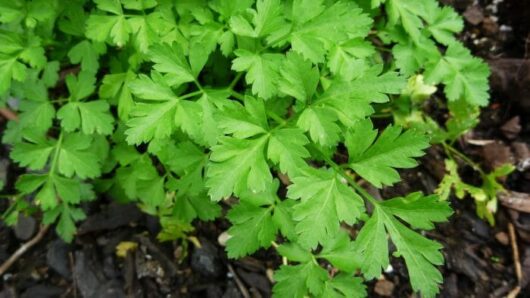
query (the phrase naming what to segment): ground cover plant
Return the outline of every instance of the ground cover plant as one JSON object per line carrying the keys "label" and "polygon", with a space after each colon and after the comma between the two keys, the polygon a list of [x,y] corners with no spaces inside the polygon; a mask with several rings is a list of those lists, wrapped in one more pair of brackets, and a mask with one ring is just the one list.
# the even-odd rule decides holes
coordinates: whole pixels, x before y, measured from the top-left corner
{"label": "ground cover plant", "polygon": [[[480,107],[488,103],[488,68],[454,37],[464,26],[455,11],[433,0],[339,1],[311,0],[262,0],[172,1],[166,0],[28,1],[0,1],[0,93],[4,105],[17,111],[18,119],[10,122],[2,140],[12,148],[10,157],[28,172],[19,177],[13,189],[7,188],[12,205],[2,218],[13,224],[21,213],[40,213],[44,224],[54,224],[59,235],[68,242],[75,236],[75,223],[84,219],[83,203],[104,194],[120,202],[136,202],[144,212],[157,216],[163,228],[159,240],[179,240],[193,230],[194,220],[212,220],[225,214],[231,225],[226,249],[230,258],[238,258],[272,246],[286,261],[275,273],[274,294],[279,297],[356,297],[365,295],[363,281],[378,277],[388,266],[390,254],[405,260],[412,288],[428,298],[436,294],[442,277],[436,266],[443,264],[442,246],[421,233],[452,215],[446,199],[453,189],[460,198],[467,193],[476,198],[478,214],[492,222],[496,204],[496,192],[503,188],[495,180],[513,170],[505,166],[488,173],[471,163],[483,177],[484,187],[470,186],[459,179],[455,158],[466,160],[451,144],[476,124]],[[414,167],[431,143],[440,144],[447,152],[447,175],[437,190],[440,196],[416,192],[403,197],[377,199],[366,190],[368,184],[379,189],[400,182],[399,169]]]}

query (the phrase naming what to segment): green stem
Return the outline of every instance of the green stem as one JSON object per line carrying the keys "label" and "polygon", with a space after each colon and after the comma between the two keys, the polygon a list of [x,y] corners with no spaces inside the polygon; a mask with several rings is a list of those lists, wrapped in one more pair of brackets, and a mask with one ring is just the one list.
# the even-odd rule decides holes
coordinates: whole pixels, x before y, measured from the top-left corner
{"label": "green stem", "polygon": [[52,163],[50,169],[50,175],[53,175],[55,172],[57,165],[60,151],[63,139],[63,133],[61,132],[59,136],[55,147],[55,151],[52,159]]}
{"label": "green stem", "polygon": [[0,218],[4,219],[3,220],[10,214],[11,214],[16,207],[18,205],[15,203],[11,203],[7,209],[1,214]]}
{"label": "green stem", "polygon": [[67,98],[63,99],[60,99],[52,100],[49,102],[56,103],[62,103],[67,102],[70,100]]}
{"label": "green stem", "polygon": [[204,90],[202,86],[198,80],[197,79],[193,79],[195,80],[193,81],[197,88],[202,92],[204,92]]}
{"label": "green stem", "polygon": [[380,119],[389,118],[393,116],[391,113],[383,113],[379,114],[373,114],[370,116],[371,118]]}
{"label": "green stem", "polygon": [[268,110],[267,112],[267,116],[268,116],[278,123],[279,124],[283,126],[285,126],[286,125],[288,121],[284,119],[273,111],[272,110]]}
{"label": "green stem", "polygon": [[238,82],[240,80],[244,73],[242,72],[241,72],[237,74],[230,84],[229,83],[228,89],[233,90],[233,89]]}
{"label": "green stem", "polygon": [[455,148],[448,144],[442,141],[442,145],[445,150],[447,155],[452,159],[454,159],[453,155],[455,155],[467,164],[472,167],[475,171],[479,172],[482,176],[486,176],[484,172],[479,165],[470,159],[464,154],[459,151]]}
{"label": "green stem", "polygon": [[232,96],[237,99],[241,101],[244,101],[244,95],[243,95],[236,91],[232,90],[230,90]]}
{"label": "green stem", "polygon": [[11,199],[16,197],[18,195],[16,194],[0,194],[0,198],[7,199]]}
{"label": "green stem", "polygon": [[197,91],[193,91],[195,92],[188,93],[182,96],[179,96],[180,99],[185,99],[193,97],[204,93],[204,91],[203,90],[199,90]]}

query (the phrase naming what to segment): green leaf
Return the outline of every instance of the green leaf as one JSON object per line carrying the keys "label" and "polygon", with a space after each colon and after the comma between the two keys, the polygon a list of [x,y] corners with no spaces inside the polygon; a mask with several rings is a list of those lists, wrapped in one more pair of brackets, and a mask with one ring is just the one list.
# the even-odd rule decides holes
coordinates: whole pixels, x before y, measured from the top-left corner
{"label": "green leaf", "polygon": [[330,147],[336,144],[339,140],[340,127],[335,123],[336,117],[335,113],[331,110],[323,107],[309,107],[304,109],[297,122],[297,126],[308,132],[313,141],[323,146],[328,146]]}
{"label": "green leaf", "polygon": [[399,20],[405,31],[409,34],[413,41],[417,42],[420,39],[421,31],[424,27],[422,17],[426,18],[425,8],[423,0],[386,0],[385,8],[387,11],[389,20],[387,26],[395,26]]}
{"label": "green leaf", "polygon": [[367,279],[377,278],[381,275],[381,270],[388,268],[389,262],[389,255],[387,235],[384,224],[384,216],[383,211],[379,208],[375,208],[369,220],[365,222],[355,241],[355,247],[359,256],[362,256],[361,269]]}
{"label": "green leaf", "polygon": [[179,196],[175,199],[174,208],[175,216],[180,219],[186,222],[190,222],[196,218],[205,221],[212,220],[218,217],[221,213],[221,207],[216,203],[211,201],[205,193],[201,195],[185,195]]}
{"label": "green leaf", "polygon": [[[38,188],[44,184],[47,179],[47,175],[41,174],[25,174],[23,175],[22,175],[18,178],[15,186],[18,191],[24,194],[30,194],[37,190]],[[49,199],[55,199],[53,197]]]}
{"label": "green leaf", "polygon": [[385,226],[391,238],[397,249],[397,253],[403,257],[405,261],[411,282],[412,288],[416,291],[420,291],[424,297],[434,297],[439,291],[438,284],[442,283],[442,275],[434,265],[443,265],[443,256],[439,250],[443,247],[438,243],[430,240],[408,228],[395,219],[391,218],[385,222]]}
{"label": "green leaf", "polygon": [[232,208],[228,213],[227,217],[233,225],[228,231],[229,235],[231,236],[227,242],[227,249],[229,257],[235,258],[244,256],[253,253],[259,248],[268,248],[275,239],[279,229],[284,230],[282,224],[292,225],[287,221],[282,220],[278,221],[278,212],[282,217],[282,204],[276,194],[279,186],[278,179],[271,183],[264,192],[255,193],[248,191],[241,193],[240,198],[240,203]]}
{"label": "green leaf", "polygon": [[77,180],[59,176],[52,173],[46,174],[30,174],[22,175],[18,180],[16,184],[16,189],[25,194],[29,194],[36,192],[35,200],[37,204],[39,204],[43,210],[48,210],[58,207],[59,197],[63,203],[78,204],[83,199],[92,199],[92,196],[84,197],[82,191],[82,184]]}
{"label": "green leaf", "polygon": [[446,6],[440,8],[436,2],[432,1],[433,2],[427,2],[432,5],[427,5],[427,11],[429,16],[425,19],[428,23],[427,29],[437,41],[445,45],[450,45],[456,41],[455,34],[461,32],[464,27],[464,23],[462,19],[452,7]]}
{"label": "green leaf", "polygon": [[311,172],[311,176],[300,176],[292,179],[293,183],[288,189],[288,197],[294,199],[301,199],[301,202],[294,207],[293,219],[297,220],[296,231],[298,237],[297,242],[306,247],[311,248],[315,248],[319,242],[323,244],[326,239],[333,237],[339,232],[340,222],[344,222],[351,225],[355,223],[360,215],[364,212],[364,205],[362,199],[350,188],[339,179],[341,178],[331,171],[320,170]]}
{"label": "green leaf", "polygon": [[245,71],[247,72],[245,78],[247,83],[252,85],[252,93],[264,99],[268,99],[277,94],[277,86],[279,78],[279,71],[282,55],[278,54],[264,53],[257,54],[243,49],[240,49],[235,51],[237,58],[232,61],[232,69],[239,72]]}
{"label": "green leaf", "polygon": [[488,103],[489,95],[488,91],[489,89],[488,77],[490,72],[488,67],[481,59],[471,56],[470,52],[459,43],[451,43],[444,56],[436,62],[427,66],[425,76],[427,83],[441,83],[445,84],[444,93],[450,101],[455,101],[462,99],[473,105],[484,106]]}
{"label": "green leaf", "polygon": [[413,158],[422,156],[424,154],[423,150],[429,147],[428,139],[425,136],[417,134],[413,130],[408,130],[403,133],[401,128],[396,126],[390,126],[386,128],[376,140],[377,131],[373,129],[372,123],[368,120],[358,122],[346,136],[345,144],[348,150],[349,156],[349,166],[362,177],[377,187],[381,187],[384,185],[391,185],[400,180],[399,173],[394,169],[399,168],[412,168],[418,164]]}
{"label": "green leaf", "polygon": [[332,46],[351,38],[360,37],[365,37],[368,33],[370,29],[372,21],[357,7],[353,3],[341,2],[335,3],[328,7],[320,5],[325,1],[319,0],[309,4],[313,9],[307,7],[307,1],[300,0],[294,1],[292,13],[294,20],[293,28],[289,38],[293,50],[299,53],[305,58],[314,63],[319,63],[324,62],[325,55]]}
{"label": "green leaf", "polygon": [[148,53],[149,48],[159,42],[162,31],[164,31],[166,26],[168,25],[162,14],[157,12],[152,13],[143,15],[144,16],[138,16],[130,17],[127,21],[131,29],[131,33],[133,34],[134,42],[135,47],[142,53]]}
{"label": "green leaf", "polygon": [[96,73],[99,68],[99,56],[107,50],[103,44],[93,43],[87,40],[83,40],[71,48],[68,54],[71,63],[75,64],[80,63],[81,65],[81,70]]}
{"label": "green leaf", "polygon": [[58,169],[60,173],[68,177],[71,177],[75,174],[82,179],[98,177],[101,173],[100,169],[99,158],[91,147],[92,143],[92,138],[88,136],[78,133],[74,134],[68,134],[65,136],[60,148],[58,163]]}
{"label": "green leaf", "polygon": [[336,237],[327,239],[323,245],[323,249],[318,255],[319,258],[323,258],[330,262],[334,267],[345,272],[354,273],[359,267],[359,256],[355,250],[354,245],[347,233],[341,231]]}
{"label": "green leaf", "polygon": [[149,59],[156,64],[152,68],[160,73],[169,74],[176,85],[188,82],[193,82],[198,73],[193,73],[190,66],[185,57],[181,46],[174,42],[172,45],[164,44],[157,44],[152,47],[149,52]]}
{"label": "green leaf", "polygon": [[419,192],[409,194],[405,197],[400,197],[382,202],[382,206],[387,210],[404,221],[410,224],[413,228],[429,230],[434,228],[434,222],[441,222],[446,221],[448,217],[452,214],[452,210],[447,203],[439,200],[438,196],[434,195],[425,197]]}
{"label": "green leaf", "polygon": [[286,258],[291,261],[303,263],[309,262],[313,260],[313,256],[311,252],[297,244],[288,242],[280,245],[277,248],[278,253],[282,256]]}
{"label": "green leaf", "polygon": [[293,207],[296,203],[295,201],[291,200],[284,200],[276,204],[273,215],[273,221],[278,227],[281,233],[285,237],[290,240],[295,240],[296,238],[295,226],[296,224],[292,217],[292,213]]}
{"label": "green leaf", "polygon": [[130,118],[127,122],[128,129],[125,132],[128,144],[138,144],[156,139],[163,139],[168,137],[175,131],[177,124],[181,124],[180,120],[175,117],[178,106],[181,105],[180,100],[171,90],[164,78],[154,71],[151,78],[142,75],[130,85],[132,91],[140,98],[149,101],[149,103],[137,103],[131,113]]}
{"label": "green leaf", "polygon": [[[413,289],[420,292],[427,297],[433,297],[439,292],[438,285],[442,280],[442,276],[435,266],[443,264],[443,256],[439,250],[443,247],[438,243],[430,240],[402,224],[396,217],[400,217],[408,222],[414,227],[431,227],[433,222],[445,221],[451,213],[446,203],[442,203],[430,197],[423,198],[414,193],[409,199],[398,198],[388,201],[389,207],[384,203],[376,205],[372,216],[366,223],[359,234],[355,242],[356,249],[362,257],[361,269],[367,278],[378,277],[382,269],[386,268],[389,264],[386,232],[396,247],[395,255],[403,257],[407,266]],[[429,213],[418,217],[413,217],[411,210],[416,210],[421,205],[426,206],[430,204]],[[403,207],[406,203],[415,205],[412,207]],[[401,205],[396,209],[392,209],[397,205]],[[426,200],[420,203],[422,199]]]}
{"label": "green leaf", "polygon": [[17,61],[16,57],[0,53],[0,95],[5,94],[9,89],[11,85],[11,80],[14,79],[18,81],[23,81],[26,76],[26,66],[23,64]]}
{"label": "green leaf", "polygon": [[230,27],[233,32],[238,35],[257,38],[261,37],[265,37],[279,30],[282,30],[285,25],[283,16],[282,15],[282,10],[283,6],[281,0],[258,0],[256,4],[256,10],[251,10],[252,20],[252,26],[243,15],[239,15],[233,16],[230,20]]}
{"label": "green leaf", "polygon": [[260,247],[268,248],[276,236],[277,228],[272,219],[271,206],[261,207],[242,201],[241,203],[231,208],[227,216],[233,226],[227,231],[231,237],[227,242],[227,249],[229,258],[236,258],[244,256],[254,252]]}
{"label": "green leaf", "polygon": [[214,0],[209,3],[210,7],[221,15],[226,19],[229,19],[233,15],[237,14],[238,12],[246,10],[248,8],[250,8],[255,1],[253,0]]}
{"label": "green leaf", "polygon": [[131,31],[131,27],[127,21],[119,1],[115,0],[98,0],[97,2],[98,9],[111,13],[111,15],[91,14],[86,23],[86,31],[85,33],[88,38],[100,42],[104,42],[110,39],[112,43],[120,47],[124,46],[128,42]]}
{"label": "green leaf", "polygon": [[359,298],[366,297],[367,295],[366,289],[362,282],[362,279],[354,277],[349,276],[348,274],[341,273],[326,282],[322,297],[329,298],[340,298],[338,297]]}
{"label": "green leaf", "polygon": [[77,129],[81,128],[84,134],[93,134],[95,133],[104,135],[108,135],[112,133],[114,119],[109,110],[109,106],[107,102],[102,100],[96,100],[98,101],[82,102],[70,102],[63,106],[59,110],[56,117],[61,120],[61,125],[67,132],[71,132]]}
{"label": "green leaf", "polygon": [[272,131],[267,149],[267,155],[270,160],[279,166],[281,172],[287,174],[291,177],[296,177],[297,175],[306,164],[304,159],[309,157],[310,155],[308,151],[305,147],[309,142],[303,131],[297,128],[287,128]]}
{"label": "green leaf", "polygon": [[[167,165],[173,172],[177,173],[180,179],[173,181],[174,183],[169,188],[177,191],[179,196],[185,197],[190,196],[199,199],[204,195],[205,190],[203,173],[208,157],[201,148],[191,142],[184,142],[173,146],[166,144],[161,147],[162,151],[158,151],[155,153],[159,159]],[[153,152],[151,146],[150,147],[150,152]],[[150,145],[154,144],[152,141]]]}
{"label": "green leaf", "polygon": [[218,124],[225,134],[231,134],[235,137],[241,139],[247,138],[265,133],[269,130],[265,108],[264,101],[250,96],[246,96],[244,102],[244,106],[236,102],[226,106],[223,110],[219,117],[219,124]]}
{"label": "green leaf", "polygon": [[70,94],[70,101],[77,101],[85,98],[91,95],[95,90],[95,85],[96,81],[95,74],[87,71],[81,71],[77,77],[73,75],[68,75],[65,79],[68,90]]}
{"label": "green leaf", "polygon": [[342,80],[349,81],[363,74],[366,70],[368,66],[365,59],[375,53],[374,47],[369,43],[360,38],[356,38],[333,46],[330,50],[328,60],[328,66],[333,74],[341,77]]}
{"label": "green leaf", "polygon": [[372,105],[373,102],[380,103],[387,102],[389,98],[388,94],[400,94],[407,82],[395,72],[388,72],[381,74],[381,67],[376,66],[366,70],[363,75],[351,81],[334,80],[325,92],[316,99],[314,103],[303,111],[298,121],[298,126],[309,132],[312,139],[316,142],[322,145],[331,147],[337,143],[339,139],[340,128],[336,122],[339,121],[347,127],[352,127],[356,122],[356,120],[365,118],[374,112]]}
{"label": "green leaf", "polygon": [[267,135],[250,140],[244,139],[226,138],[220,138],[220,144],[212,147],[212,152],[207,169],[207,176],[206,185],[209,189],[209,194],[212,199],[217,201],[228,197],[233,193],[237,194],[246,189],[256,192],[264,191],[267,185],[271,183],[272,177],[264,155],[265,146],[268,139]]}
{"label": "green leaf", "polygon": [[86,216],[82,209],[69,206],[68,204],[63,204],[53,209],[49,210],[44,213],[43,223],[47,224],[51,224],[57,221],[56,230],[58,234],[64,241],[68,243],[72,241],[75,234],[76,230],[75,222],[80,221],[86,218]]}
{"label": "green leaf", "polygon": [[177,98],[177,97],[163,77],[157,72],[153,72],[150,77],[141,73],[138,78],[134,81],[130,82],[128,86],[131,92],[138,97],[145,100],[162,101],[166,101],[171,100]]}
{"label": "green leaf", "polygon": [[392,52],[395,59],[395,63],[401,74],[408,75],[413,75],[429,61],[440,56],[440,54],[434,42],[430,39],[424,36],[421,36],[418,43],[405,39],[405,41],[397,44],[392,48]]}
{"label": "green leaf", "polygon": [[19,124],[24,128],[31,129],[35,132],[46,132],[52,125],[53,118],[55,117],[55,110],[53,106],[50,102],[46,100],[47,101],[21,101],[20,105]]}
{"label": "green leaf", "polygon": [[299,54],[292,52],[288,52],[286,58],[283,62],[280,70],[282,78],[279,82],[279,91],[285,94],[293,97],[301,101],[306,101],[312,97],[316,90],[320,77],[319,70],[308,61],[303,59]]}
{"label": "green leaf", "polygon": [[51,154],[55,147],[53,143],[46,140],[35,143],[28,143],[24,142],[16,144],[10,154],[10,157],[19,164],[24,167],[28,167],[33,170],[39,170],[43,169],[47,162]]}
{"label": "green leaf", "polygon": [[155,138],[167,138],[173,133],[176,127],[175,122],[175,110],[179,100],[172,100],[160,103],[154,104],[137,103],[131,114],[131,118],[127,123],[128,128],[125,133],[127,136],[127,142],[130,144],[139,144],[143,142],[148,142]]}
{"label": "green leaf", "polygon": [[129,83],[133,81],[136,77],[134,73],[129,71],[129,72],[114,74],[108,74],[103,77],[102,84],[99,91],[99,96],[104,99],[110,99],[113,104],[118,104],[118,115],[121,120],[128,120],[130,113],[134,107],[134,103],[131,92],[129,88]]}
{"label": "green leaf", "polygon": [[146,10],[157,6],[157,1],[155,0],[121,0],[125,8],[135,10]]}
{"label": "green leaf", "polygon": [[324,289],[324,283],[328,278],[328,274],[323,268],[312,262],[306,262],[298,265],[282,265],[279,270],[274,273],[274,280],[277,282],[273,288],[273,295],[280,297],[287,297],[300,298],[307,297],[308,292],[318,297],[321,295]]}

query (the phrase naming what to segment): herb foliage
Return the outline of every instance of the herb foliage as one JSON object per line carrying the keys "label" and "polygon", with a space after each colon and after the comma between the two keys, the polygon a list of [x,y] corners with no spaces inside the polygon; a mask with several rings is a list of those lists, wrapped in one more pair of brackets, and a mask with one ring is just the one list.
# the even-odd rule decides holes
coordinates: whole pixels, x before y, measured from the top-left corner
{"label": "herb foliage", "polygon": [[[0,0],[0,94],[5,104],[18,111],[19,119],[8,124],[2,141],[12,147],[10,158],[28,170],[16,183],[17,194],[4,218],[14,224],[19,213],[40,210],[44,224],[55,224],[57,232],[68,242],[75,236],[75,224],[86,217],[81,205],[103,193],[120,202],[136,202],[144,212],[158,216],[162,225],[161,240],[181,239],[192,230],[193,220],[213,220],[221,215],[220,201],[234,196],[238,200],[225,217],[232,223],[226,248],[230,258],[239,258],[272,246],[288,261],[275,272],[274,294],[279,297],[361,297],[367,295],[362,281],[379,277],[389,264],[389,252],[405,261],[413,289],[426,297],[434,297],[443,278],[436,266],[443,265],[442,246],[420,233],[447,219],[453,213],[446,202],[433,195],[414,194],[377,201],[359,183],[360,178],[379,188],[400,182],[399,169],[413,168],[431,142],[440,143],[450,142],[475,125],[479,107],[488,104],[488,67],[454,38],[464,24],[453,9],[441,6],[434,0],[291,0],[205,0],[183,1],[157,0]],[[438,85],[448,101],[438,99],[439,108],[447,108],[451,117],[441,124],[422,111],[422,103],[435,92]],[[377,130],[370,117],[386,108],[392,110],[396,124]],[[455,180],[445,180],[440,188],[446,195],[456,184],[458,193],[473,191]],[[347,160],[337,158],[336,152],[347,152]],[[346,231],[358,230],[356,237]],[[331,273],[325,263],[336,269]]]}

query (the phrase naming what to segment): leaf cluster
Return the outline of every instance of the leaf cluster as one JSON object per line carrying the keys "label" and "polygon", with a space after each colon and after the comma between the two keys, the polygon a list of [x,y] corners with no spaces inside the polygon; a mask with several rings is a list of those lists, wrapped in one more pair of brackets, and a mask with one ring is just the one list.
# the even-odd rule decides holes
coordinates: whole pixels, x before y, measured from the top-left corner
{"label": "leaf cluster", "polygon": [[[39,209],[46,224],[55,223],[57,232],[68,242],[75,236],[75,223],[85,218],[84,203],[103,194],[119,202],[134,202],[145,212],[161,218],[161,240],[182,239],[193,230],[194,220],[212,220],[222,215],[222,200],[236,198],[225,216],[231,224],[226,250],[230,258],[238,258],[272,246],[288,261],[275,272],[274,294],[279,297],[361,297],[367,295],[363,281],[379,277],[390,261],[390,253],[405,260],[413,289],[428,297],[435,296],[442,278],[436,266],[443,264],[442,246],[421,233],[448,218],[452,212],[446,202],[417,192],[386,200],[373,199],[357,182],[362,179],[378,189],[400,182],[399,169],[414,168],[434,135],[424,114],[416,127],[409,121],[420,103],[442,86],[451,113],[456,114],[460,108],[477,109],[487,103],[487,67],[453,37],[462,29],[462,19],[450,8],[441,6],[434,0],[292,0],[207,0],[185,1],[153,0],[0,0],[0,95],[3,104],[17,110],[20,120],[9,122],[2,141],[12,147],[10,157],[28,172],[16,180],[16,200],[6,217],[12,223],[20,212]],[[371,118],[384,107],[405,107],[395,123],[379,130]],[[473,125],[446,123],[447,129],[436,126],[442,140],[454,138]]]}

